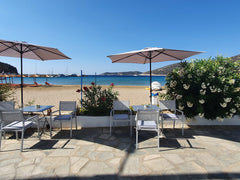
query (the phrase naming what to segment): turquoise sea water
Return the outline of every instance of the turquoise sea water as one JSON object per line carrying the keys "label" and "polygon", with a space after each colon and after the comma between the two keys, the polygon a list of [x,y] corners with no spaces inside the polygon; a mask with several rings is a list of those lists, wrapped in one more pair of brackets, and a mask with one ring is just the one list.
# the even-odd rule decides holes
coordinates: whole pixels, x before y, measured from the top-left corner
{"label": "turquoise sea water", "polygon": [[[83,78],[83,85],[90,85],[92,81],[97,83],[95,84],[102,85],[109,85],[114,82],[114,85],[136,86],[149,86],[150,79],[149,76],[106,76],[96,75],[98,76],[92,75],[88,75],[84,77]],[[81,77],[49,77],[51,78],[47,78],[48,83],[55,85],[80,85],[81,83]],[[152,81],[158,81],[162,86],[165,85],[165,76],[152,76]],[[45,84],[46,80],[46,78],[41,77],[37,77],[35,81],[39,84]],[[33,84],[35,78],[27,77],[25,78],[24,79],[24,83],[29,84]],[[20,78],[13,78],[13,83],[19,84],[20,82]]]}

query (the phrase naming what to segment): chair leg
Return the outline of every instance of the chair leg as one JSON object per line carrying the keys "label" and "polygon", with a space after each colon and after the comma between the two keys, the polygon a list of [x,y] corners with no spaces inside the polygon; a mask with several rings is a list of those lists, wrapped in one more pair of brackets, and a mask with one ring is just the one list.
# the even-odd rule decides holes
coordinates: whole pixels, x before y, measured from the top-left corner
{"label": "chair leg", "polygon": [[130,119],[130,137],[132,137],[132,121]]}
{"label": "chair leg", "polygon": [[162,118],[161,125],[162,127],[161,128],[163,134],[163,120]]}
{"label": "chair leg", "polygon": [[173,128],[175,128],[175,119],[173,123]]}
{"label": "chair leg", "polygon": [[75,117],[75,121],[76,129],[77,131],[77,117]]}
{"label": "chair leg", "polygon": [[138,149],[138,131],[136,127],[136,149]]}
{"label": "chair leg", "polygon": [[184,136],[184,120],[182,120],[182,136]]}
{"label": "chair leg", "polygon": [[160,136],[159,138],[160,134],[159,136],[159,129],[157,133],[158,139],[158,150],[160,147]]}
{"label": "chair leg", "polygon": [[111,133],[112,129],[112,120],[110,118],[110,136],[112,135],[112,131]]}
{"label": "chair leg", "polygon": [[40,139],[40,121],[39,123],[40,119],[39,121],[38,119],[37,124],[38,135],[39,141]]}
{"label": "chair leg", "polygon": [[53,123],[52,118],[52,113],[50,116],[50,138],[52,138],[52,121]]}
{"label": "chair leg", "polygon": [[24,128],[22,129],[21,142],[21,153],[23,151],[23,147],[24,135]]}
{"label": "chair leg", "polygon": [[70,134],[70,138],[72,138],[72,119],[70,120],[71,122],[71,127]]}
{"label": "chair leg", "polygon": [[62,121],[60,119],[60,123],[61,129],[62,131]]}
{"label": "chair leg", "polygon": [[16,140],[20,139],[18,137],[18,131],[16,131]]}
{"label": "chair leg", "polygon": [[0,150],[1,152],[1,147],[2,135],[2,130],[0,130]]}

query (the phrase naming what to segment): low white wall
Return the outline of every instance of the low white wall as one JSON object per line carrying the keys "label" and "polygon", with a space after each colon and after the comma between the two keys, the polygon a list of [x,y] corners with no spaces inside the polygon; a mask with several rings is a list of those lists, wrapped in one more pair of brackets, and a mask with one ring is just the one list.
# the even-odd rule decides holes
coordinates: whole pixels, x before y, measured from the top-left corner
{"label": "low white wall", "polygon": [[[109,116],[77,116],[77,124],[78,128],[81,127],[109,127]],[[234,116],[233,118],[229,119],[224,119],[223,121],[213,120],[209,120],[196,116],[196,117],[189,120],[189,119],[184,122],[188,125],[240,125],[240,117],[238,116]],[[60,126],[60,122],[58,121],[53,121],[53,128],[59,128]],[[66,128],[70,127],[70,123],[67,121],[62,121],[63,125],[63,127],[67,127]],[[124,123],[118,123],[117,126],[125,126],[128,124]],[[132,117],[133,121],[133,125],[134,127],[134,122],[135,116]],[[73,121],[73,128],[75,128],[75,121]],[[49,118],[48,116],[48,120],[49,122]]]}
{"label": "low white wall", "polygon": [[225,118],[223,121],[215,120],[209,120],[202,118],[198,117],[200,116],[195,116],[197,117],[190,119],[192,120],[186,120],[186,124],[191,125],[240,125],[240,117],[238,116],[234,116],[233,118],[229,119]]}

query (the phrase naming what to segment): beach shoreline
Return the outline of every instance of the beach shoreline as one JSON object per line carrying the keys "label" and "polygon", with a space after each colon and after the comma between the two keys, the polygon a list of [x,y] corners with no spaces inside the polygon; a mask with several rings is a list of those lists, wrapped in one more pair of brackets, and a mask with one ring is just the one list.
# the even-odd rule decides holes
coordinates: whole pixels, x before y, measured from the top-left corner
{"label": "beach shoreline", "polygon": [[[23,88],[24,105],[30,104],[34,105],[38,104],[43,105],[52,105],[55,107],[52,109],[58,109],[59,103],[59,101],[77,101],[77,104],[80,105],[80,93],[76,93],[77,89],[80,89],[80,85],[55,85],[51,86],[47,86],[31,87],[28,86]],[[147,90],[148,86],[114,86],[113,89],[114,91],[118,91],[119,93],[118,99],[124,101],[130,101],[130,105],[135,105],[148,104],[150,103],[149,96],[149,90]],[[16,88],[15,93],[15,100],[18,107],[20,104],[20,98],[21,90],[20,88]],[[109,86],[102,85],[103,88],[108,88]],[[83,86],[89,87],[89,85],[85,85]]]}

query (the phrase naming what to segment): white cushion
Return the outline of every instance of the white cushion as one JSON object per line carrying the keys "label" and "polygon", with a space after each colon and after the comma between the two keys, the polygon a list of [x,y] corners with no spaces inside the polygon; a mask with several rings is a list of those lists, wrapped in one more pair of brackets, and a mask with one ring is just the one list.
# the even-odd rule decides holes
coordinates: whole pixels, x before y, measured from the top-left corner
{"label": "white cushion", "polygon": [[137,122],[140,129],[156,129],[157,125],[155,121],[148,121],[138,120]]}
{"label": "white cushion", "polygon": [[113,119],[116,120],[128,120],[129,119],[129,115],[127,114],[114,114]]}
{"label": "white cushion", "polygon": [[[2,128],[4,130],[21,130],[23,127],[23,123],[18,121],[15,121],[11,123]],[[24,126],[24,128],[27,128],[33,124],[33,122],[31,121],[25,121]]]}
{"label": "white cushion", "polygon": [[170,113],[164,113],[163,116],[164,119],[179,119],[179,118],[176,114]]}

